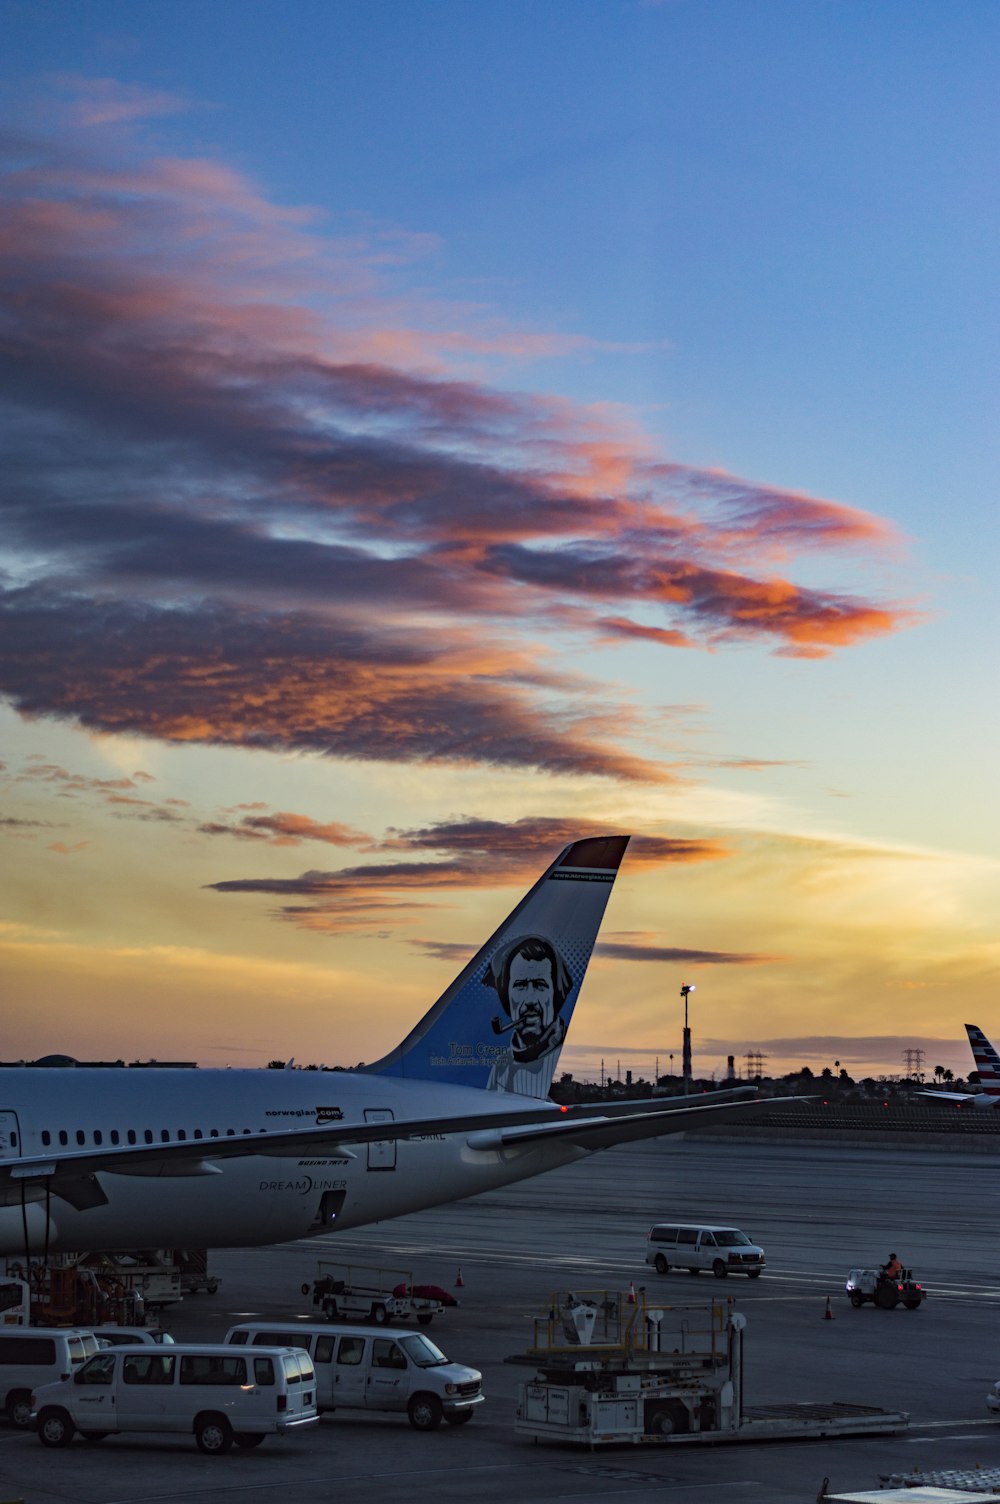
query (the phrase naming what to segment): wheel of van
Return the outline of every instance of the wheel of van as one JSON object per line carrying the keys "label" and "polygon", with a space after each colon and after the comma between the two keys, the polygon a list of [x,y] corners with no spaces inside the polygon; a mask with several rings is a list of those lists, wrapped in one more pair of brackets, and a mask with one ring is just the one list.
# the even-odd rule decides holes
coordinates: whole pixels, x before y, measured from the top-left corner
{"label": "wheel of van", "polygon": [[748,1278],[752,1279],[756,1279],[760,1277],[761,1273],[761,1269],[752,1269],[747,1271]]}
{"label": "wheel of van", "polygon": [[662,1253],[657,1253],[654,1260],[654,1266],[657,1272],[662,1275],[667,1274],[669,1267],[668,1261]]}
{"label": "wheel of van", "polygon": [[53,1448],[66,1447],[72,1442],[74,1428],[67,1413],[63,1409],[51,1408],[41,1411],[38,1423],[38,1438],[43,1445]]}
{"label": "wheel of van", "polygon": [[467,1424],[472,1420],[474,1413],[473,1409],[468,1409],[446,1414],[445,1419],[449,1425],[460,1426]]}
{"label": "wheel of van", "polygon": [[690,1275],[696,1276],[700,1273],[700,1269],[697,1267],[689,1267],[688,1271]]}
{"label": "wheel of van", "polygon": [[850,1296],[850,1302],[853,1307],[860,1308],[864,1305],[864,1296],[857,1292],[853,1292]]}
{"label": "wheel of van", "polygon": [[712,1270],[715,1277],[719,1279],[727,1278],[728,1270],[726,1263],[720,1259],[715,1259],[712,1265]]}
{"label": "wheel of van", "polygon": [[11,1424],[20,1429],[28,1429],[31,1425],[31,1396],[30,1391],[15,1391],[8,1396],[6,1404],[6,1412]]}
{"label": "wheel of van", "polygon": [[245,1449],[249,1449],[254,1448],[262,1444],[265,1439],[265,1433],[234,1433],[233,1439],[238,1448]]}
{"label": "wheel of van", "polygon": [[410,1399],[407,1409],[408,1416],[411,1424],[416,1430],[429,1431],[436,1429],[441,1423],[443,1412],[441,1403],[437,1396],[427,1393],[418,1393]]}
{"label": "wheel of van", "polygon": [[199,1418],[196,1423],[195,1432],[197,1445],[202,1452],[211,1455],[220,1455],[226,1453],[231,1449],[234,1439],[232,1428],[224,1416],[210,1414]]}
{"label": "wheel of van", "polygon": [[385,1324],[388,1318],[386,1308],[384,1304],[376,1304],[371,1307],[370,1317],[371,1321],[377,1325],[381,1325]]}
{"label": "wheel of van", "polygon": [[433,1313],[418,1313],[417,1319],[419,1324],[424,1325],[430,1324],[433,1318]]}

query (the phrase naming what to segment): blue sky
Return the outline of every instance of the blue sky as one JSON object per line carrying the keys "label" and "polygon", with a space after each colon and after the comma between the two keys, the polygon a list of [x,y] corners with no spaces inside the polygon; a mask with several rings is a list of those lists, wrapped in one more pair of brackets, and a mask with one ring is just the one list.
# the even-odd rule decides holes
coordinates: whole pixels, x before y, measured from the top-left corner
{"label": "blue sky", "polygon": [[[582,1070],[606,1047],[665,1053],[662,1001],[684,981],[647,957],[655,943],[706,953],[698,997],[713,998],[711,1057],[755,1046],[792,1065],[812,1033],[889,1070],[912,1042],[965,1071],[964,1017],[989,1029],[997,979],[996,669],[997,11],[990,3],[562,3],[41,4],[0,4],[7,54],[0,76],[11,252],[2,267],[11,379],[3,413],[16,447],[6,491],[18,534],[4,560],[9,606],[2,670],[6,837],[16,862],[8,961],[17,995],[37,1021],[15,1048],[42,1054],[81,1027],[54,1004],[59,947],[127,1017],[147,945],[164,959],[164,998],[192,997],[191,1053],[330,1057],[330,1008],[348,1058],[381,1054],[450,977],[440,946],[474,946],[576,820],[710,845],[704,862],[627,865],[605,928],[632,937],[633,960],[597,962],[571,1037]],[[444,860],[485,820],[505,833],[448,891],[441,871],[389,881],[372,873],[399,836]],[[295,882],[314,869],[355,873],[350,906],[286,907],[210,885]],[[298,1046],[273,1040],[267,1002],[274,989],[301,1001]],[[374,1039],[350,1001],[376,986],[385,1000]],[[250,670],[273,661],[281,709]],[[251,1046],[228,1020],[252,1016]],[[240,666],[220,691],[218,663]],[[158,1052],[142,1028],[134,1051]]]}

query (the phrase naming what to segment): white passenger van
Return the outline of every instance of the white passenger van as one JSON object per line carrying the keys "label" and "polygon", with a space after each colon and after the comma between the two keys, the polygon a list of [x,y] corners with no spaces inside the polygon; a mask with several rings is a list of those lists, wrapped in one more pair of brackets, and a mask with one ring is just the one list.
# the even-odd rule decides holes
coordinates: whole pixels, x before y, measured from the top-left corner
{"label": "white passenger van", "polygon": [[476,1370],[449,1362],[439,1348],[423,1334],[397,1329],[302,1324],[282,1327],[261,1323],[244,1323],[230,1329],[225,1340],[230,1345],[288,1344],[303,1347],[312,1359],[316,1375],[317,1404],[320,1411],[351,1410],[405,1412],[415,1429],[429,1431],[439,1426],[442,1419],[455,1426],[467,1423],[484,1398],[481,1391],[482,1375]]}
{"label": "white passenger van", "polygon": [[174,1339],[170,1334],[156,1328],[136,1327],[115,1327],[100,1325],[92,1329],[102,1347],[114,1346],[163,1344],[172,1346]]}
{"label": "white passenger van", "polygon": [[759,1278],[765,1263],[764,1249],[752,1242],[745,1232],[730,1226],[669,1223],[654,1225],[647,1235],[646,1263],[654,1266],[658,1273],[665,1274],[672,1268],[683,1268],[694,1274],[710,1269],[718,1279],[733,1273],[743,1273],[752,1278]]}
{"label": "white passenger van", "polygon": [[31,1425],[31,1393],[38,1385],[69,1378],[77,1368],[98,1351],[99,1345],[91,1331],[80,1329],[57,1329],[27,1326],[0,1328],[0,1402],[9,1420],[17,1427],[26,1428]]}
{"label": "white passenger van", "polygon": [[224,1345],[139,1345],[101,1350],[67,1379],[35,1388],[31,1408],[43,1446],[67,1447],[78,1430],[85,1441],[100,1441],[110,1434],[145,1432],[194,1434],[199,1449],[208,1454],[225,1454],[234,1444],[245,1449],[259,1445],[269,1433],[284,1435],[318,1423],[314,1369],[308,1355],[298,1348],[268,1346],[243,1355]]}

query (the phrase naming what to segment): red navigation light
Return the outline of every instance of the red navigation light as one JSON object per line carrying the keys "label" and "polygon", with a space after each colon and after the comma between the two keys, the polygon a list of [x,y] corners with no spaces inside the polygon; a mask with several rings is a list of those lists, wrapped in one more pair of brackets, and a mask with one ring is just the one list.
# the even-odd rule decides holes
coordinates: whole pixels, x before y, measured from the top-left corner
{"label": "red navigation light", "polygon": [[568,1107],[564,1104],[560,1106],[560,1112],[564,1113],[568,1112]]}

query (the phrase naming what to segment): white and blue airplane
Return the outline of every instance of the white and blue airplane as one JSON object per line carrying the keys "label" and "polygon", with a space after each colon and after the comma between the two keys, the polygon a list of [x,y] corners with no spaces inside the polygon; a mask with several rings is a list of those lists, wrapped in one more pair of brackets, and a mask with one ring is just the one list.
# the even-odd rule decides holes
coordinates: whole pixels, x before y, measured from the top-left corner
{"label": "white and blue airplane", "polygon": [[487,1191],[556,1168],[611,1145],[674,1133],[748,1106],[743,1090],[667,1104],[645,1100],[560,1107],[547,1099],[555,1067],[628,836],[577,840],[564,850],[401,1044],[375,1064],[353,1071],[6,1068],[0,1071],[0,1253],[21,1256],[134,1248],[259,1246],[363,1225]]}

